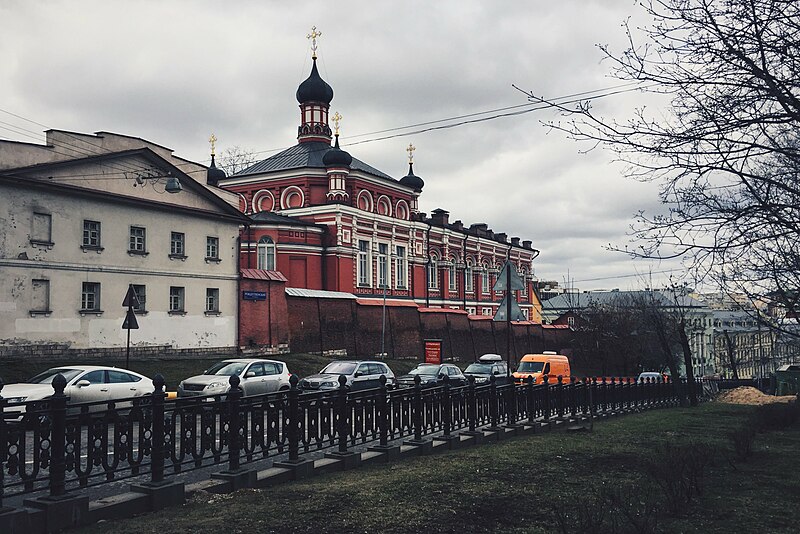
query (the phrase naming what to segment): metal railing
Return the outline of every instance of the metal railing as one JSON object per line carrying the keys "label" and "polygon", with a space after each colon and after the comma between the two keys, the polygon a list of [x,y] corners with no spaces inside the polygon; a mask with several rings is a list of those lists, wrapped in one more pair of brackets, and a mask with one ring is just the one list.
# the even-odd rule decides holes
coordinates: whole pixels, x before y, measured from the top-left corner
{"label": "metal railing", "polygon": [[490,428],[614,411],[675,405],[678,399],[679,383],[635,382],[629,379],[558,380],[554,383],[497,384],[493,376],[488,384],[477,386],[472,378],[466,386],[452,387],[446,376],[441,385],[423,388],[418,379],[414,387],[388,391],[384,376],[378,388],[349,393],[341,376],[338,391],[301,393],[296,376],[291,377],[291,390],[243,398],[238,377],[231,377],[228,395],[166,399],[163,376],[155,376],[153,395],[112,402],[68,404],[64,376],[58,375],[53,381],[54,394],[45,400],[12,403],[2,397],[2,384],[0,380],[0,509],[4,497],[48,491],[54,498],[85,487],[146,475],[156,484],[177,473],[219,465],[233,472],[245,464],[288,453],[289,461],[297,461],[304,454],[334,448],[344,453],[354,446],[374,442],[383,446],[394,440],[409,438],[418,441],[435,433],[447,437],[459,430],[474,431],[482,427]]}

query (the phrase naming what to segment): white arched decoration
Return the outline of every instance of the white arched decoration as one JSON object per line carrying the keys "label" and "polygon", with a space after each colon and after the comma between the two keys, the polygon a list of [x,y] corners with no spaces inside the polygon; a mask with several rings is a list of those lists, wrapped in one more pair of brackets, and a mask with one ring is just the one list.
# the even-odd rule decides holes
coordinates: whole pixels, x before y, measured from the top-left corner
{"label": "white arched decoration", "polygon": [[466,260],[465,265],[464,278],[465,292],[469,293],[473,292],[474,288],[474,270],[475,262],[473,258],[469,257]]}
{"label": "white arched decoration", "polygon": [[252,205],[252,212],[257,213],[263,211],[271,212],[276,208],[274,196],[269,190],[263,189],[256,192],[253,197],[251,205]]}
{"label": "white arched decoration", "polygon": [[454,291],[458,291],[458,272],[457,274],[458,256],[452,256],[448,259],[449,265],[447,266],[448,278],[448,290],[452,292]]}
{"label": "white arched decoration", "polygon": [[361,210],[369,212],[373,212],[373,198],[370,192],[366,190],[361,190],[357,197],[356,207]]}
{"label": "white arched decoration", "polygon": [[433,289],[438,288],[438,265],[440,256],[437,250],[432,250],[429,255],[427,267],[427,276],[428,288]]}
{"label": "white arched decoration", "polygon": [[296,186],[290,186],[283,190],[281,194],[281,209],[286,209],[303,207],[305,203],[303,190]]}
{"label": "white arched decoration", "polygon": [[404,220],[408,220],[410,211],[407,203],[403,200],[399,200],[396,204],[395,209],[395,214],[396,218]]}
{"label": "white arched decoration", "polygon": [[271,237],[267,236],[263,236],[259,240],[257,247],[257,268],[264,270],[275,270],[276,263],[275,244]]}
{"label": "white arched decoration", "polygon": [[377,208],[376,212],[381,215],[388,216],[392,216],[392,211],[390,199],[386,195],[381,195],[378,199],[377,204]]}
{"label": "white arched decoration", "polygon": [[248,202],[244,194],[240,193],[238,194],[239,200],[239,211],[246,214],[249,213],[248,208]]}
{"label": "white arched decoration", "polygon": [[490,284],[489,267],[488,263],[484,262],[482,266],[481,273],[481,289],[482,293],[487,294],[490,292]]}

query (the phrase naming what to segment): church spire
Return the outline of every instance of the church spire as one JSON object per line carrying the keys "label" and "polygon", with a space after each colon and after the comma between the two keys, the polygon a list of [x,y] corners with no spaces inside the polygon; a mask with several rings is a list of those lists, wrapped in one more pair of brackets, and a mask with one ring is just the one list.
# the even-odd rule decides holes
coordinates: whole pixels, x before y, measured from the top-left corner
{"label": "church spire", "polygon": [[313,26],[312,32],[306,36],[311,40],[312,59],[313,63],[311,72],[308,78],[299,85],[296,96],[300,105],[301,113],[301,124],[298,130],[298,141],[303,142],[313,141],[330,143],[332,135],[328,122],[328,115],[330,103],[333,98],[333,89],[320,76],[316,65],[317,53],[317,38],[323,34]]}

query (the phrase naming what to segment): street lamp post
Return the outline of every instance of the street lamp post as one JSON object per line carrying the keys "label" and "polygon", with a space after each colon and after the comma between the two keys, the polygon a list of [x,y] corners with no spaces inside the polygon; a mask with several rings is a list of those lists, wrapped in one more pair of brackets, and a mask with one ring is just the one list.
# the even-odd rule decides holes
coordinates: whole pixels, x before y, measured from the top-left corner
{"label": "street lamp post", "polygon": [[385,337],[386,315],[386,303],[387,287],[387,283],[382,284],[383,293],[382,316],[381,346],[381,358],[385,358]]}

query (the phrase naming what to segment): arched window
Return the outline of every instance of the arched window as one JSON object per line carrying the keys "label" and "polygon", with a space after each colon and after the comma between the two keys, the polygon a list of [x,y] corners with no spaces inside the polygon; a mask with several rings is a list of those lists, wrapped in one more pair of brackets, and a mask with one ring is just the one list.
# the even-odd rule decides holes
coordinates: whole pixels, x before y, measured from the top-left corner
{"label": "arched window", "polygon": [[428,269],[428,288],[434,289],[438,288],[438,264],[437,259],[432,253],[429,258]]}
{"label": "arched window", "polygon": [[465,290],[468,294],[473,291],[473,265],[472,260],[468,259],[466,262],[465,271]]}
{"label": "arched window", "polygon": [[448,287],[450,292],[454,292],[457,291],[457,277],[456,258],[450,258],[450,264],[448,268]]}
{"label": "arched window", "polygon": [[484,263],[482,267],[481,278],[482,293],[487,294],[490,292],[489,279],[490,279],[489,274],[489,268],[488,264]]}
{"label": "arched window", "polygon": [[273,240],[269,236],[265,236],[259,239],[257,250],[257,268],[265,270],[275,270],[275,245]]}

